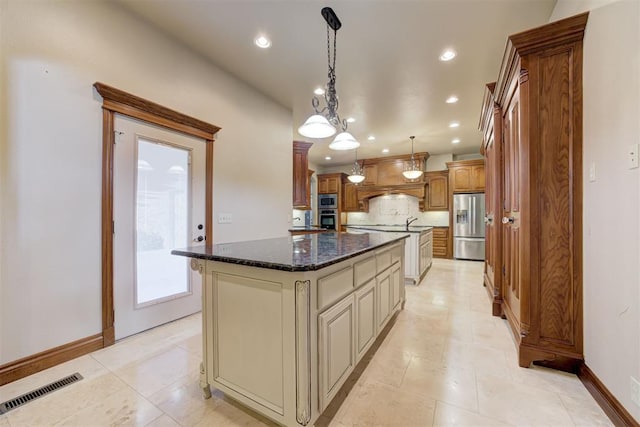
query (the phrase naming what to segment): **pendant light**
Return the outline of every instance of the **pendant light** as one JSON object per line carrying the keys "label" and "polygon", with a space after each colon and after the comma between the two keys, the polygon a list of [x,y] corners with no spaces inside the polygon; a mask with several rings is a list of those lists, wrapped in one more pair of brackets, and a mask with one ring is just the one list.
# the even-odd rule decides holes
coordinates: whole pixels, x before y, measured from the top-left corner
{"label": "pendant light", "polygon": [[[325,7],[320,11],[327,24],[327,43],[328,73],[329,81],[327,82],[324,94],[324,98],[326,105],[323,109],[319,109],[320,101],[316,95],[312,99],[312,106],[315,113],[307,119],[303,125],[298,128],[298,132],[302,135],[309,138],[324,138],[332,136],[336,133],[338,129],[342,130],[330,145],[329,148],[335,150],[348,150],[356,148],[361,144],[347,131],[347,121],[340,119],[338,112],[338,98],[335,87],[336,77],[335,71],[336,53],[336,44],[337,32],[341,26],[341,22],[333,10],[329,7]],[[333,59],[331,54],[330,29],[333,29]]]}
{"label": "pendant light", "polygon": [[357,158],[357,150],[356,148],[355,161],[355,162],[350,175],[347,177],[349,181],[355,184],[361,183],[365,178],[362,167],[359,164]]}
{"label": "pendant light", "polygon": [[406,179],[411,179],[411,180],[419,178],[423,174],[422,167],[416,161],[414,157],[414,140],[415,136],[410,136],[412,146],[411,157],[410,162],[406,163],[404,168],[403,175]]}

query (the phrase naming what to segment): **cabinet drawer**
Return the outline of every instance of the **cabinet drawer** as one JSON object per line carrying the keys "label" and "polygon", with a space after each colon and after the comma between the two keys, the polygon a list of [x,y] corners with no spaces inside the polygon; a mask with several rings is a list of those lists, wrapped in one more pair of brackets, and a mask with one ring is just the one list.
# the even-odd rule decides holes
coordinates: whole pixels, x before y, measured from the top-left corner
{"label": "cabinet drawer", "polygon": [[391,249],[391,264],[395,264],[397,262],[401,260],[404,249],[405,242],[403,241],[404,242],[395,246]]}
{"label": "cabinet drawer", "polygon": [[448,241],[446,238],[434,238],[433,240],[433,244],[434,248],[437,247],[447,247]]}
{"label": "cabinet drawer", "polygon": [[448,228],[435,228],[434,227],[433,232],[434,242],[436,238],[447,238],[448,236]]}
{"label": "cabinet drawer", "polygon": [[419,243],[419,244],[423,244],[432,238],[432,233],[433,232],[429,231],[428,232],[420,234]]}
{"label": "cabinet drawer", "polygon": [[352,291],[353,287],[353,269],[349,267],[331,274],[327,276],[323,277],[318,280],[318,309],[320,310],[332,303],[338,300],[343,296]]}
{"label": "cabinet drawer", "polygon": [[377,272],[380,273],[386,269],[390,266],[392,261],[391,250],[386,250],[376,254]]}
{"label": "cabinet drawer", "polygon": [[356,288],[362,285],[375,277],[376,273],[376,256],[371,256],[371,257],[359,262],[354,265],[353,271],[354,279],[353,277],[354,284]]}

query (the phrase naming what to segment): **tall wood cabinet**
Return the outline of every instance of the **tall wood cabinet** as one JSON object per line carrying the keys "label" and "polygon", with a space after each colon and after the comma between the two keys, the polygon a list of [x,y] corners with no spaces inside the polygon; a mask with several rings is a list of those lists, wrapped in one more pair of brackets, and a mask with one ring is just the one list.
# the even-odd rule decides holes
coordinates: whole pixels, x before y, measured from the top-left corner
{"label": "tall wood cabinet", "polygon": [[308,171],[308,152],[313,143],[309,143],[300,141],[293,141],[293,208],[303,210],[311,210],[310,189],[310,177]]}
{"label": "tall wood cabinet", "polygon": [[493,92],[486,95],[482,123],[484,134],[483,151],[488,165],[486,171],[494,218],[487,241],[489,254],[485,272],[485,283],[494,287],[494,304],[498,301],[517,339],[520,366],[527,367],[534,361],[546,361],[563,368],[570,368],[583,359],[582,286],[582,42],[588,14],[584,13],[509,37],[500,73]]}
{"label": "tall wood cabinet", "polygon": [[483,142],[480,150],[485,159],[485,250],[484,273],[484,284],[492,301],[492,312],[494,316],[502,316],[502,246],[501,226],[502,210],[502,171],[501,167],[502,143],[502,111],[500,106],[494,102],[495,82],[486,86],[480,123],[480,129],[483,133]]}

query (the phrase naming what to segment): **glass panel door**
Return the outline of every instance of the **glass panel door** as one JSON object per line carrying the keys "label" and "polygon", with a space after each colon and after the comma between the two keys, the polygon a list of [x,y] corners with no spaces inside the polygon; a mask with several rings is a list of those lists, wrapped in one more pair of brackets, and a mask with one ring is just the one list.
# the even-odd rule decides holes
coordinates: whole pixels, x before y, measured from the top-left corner
{"label": "glass panel door", "polygon": [[190,293],[191,289],[188,258],[174,256],[169,252],[173,249],[189,246],[190,216],[190,150],[137,137],[136,220],[136,307],[163,301]]}

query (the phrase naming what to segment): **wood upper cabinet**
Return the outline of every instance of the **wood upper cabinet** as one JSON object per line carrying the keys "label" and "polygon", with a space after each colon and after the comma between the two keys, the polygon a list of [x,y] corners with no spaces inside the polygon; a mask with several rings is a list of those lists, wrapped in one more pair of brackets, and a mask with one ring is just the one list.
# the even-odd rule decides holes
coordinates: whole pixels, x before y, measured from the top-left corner
{"label": "wood upper cabinet", "polygon": [[485,182],[484,159],[479,159],[475,160],[466,160],[450,162],[446,162],[449,169],[450,182],[449,183],[453,193],[484,192],[485,188]]}
{"label": "wood upper cabinet", "polygon": [[378,172],[378,168],[377,164],[370,164],[368,165],[364,165],[363,170],[365,178],[365,179],[362,183],[362,185],[377,185]]}
{"label": "wood upper cabinet", "polygon": [[485,141],[485,155],[488,159],[487,180],[490,190],[499,192],[499,202],[493,206],[495,225],[501,230],[490,236],[493,256],[499,263],[493,266],[494,284],[499,282],[502,300],[502,309],[516,338],[520,366],[527,367],[534,361],[552,361],[566,369],[574,368],[583,361],[582,262],[582,44],[588,12],[508,37],[509,38],[492,100],[499,110],[501,123],[494,114],[492,147],[491,136]]}
{"label": "wood upper cabinet", "polygon": [[293,141],[293,208],[303,210],[311,210],[310,189],[310,183],[308,169],[308,152],[313,143],[309,143],[300,141]]}
{"label": "wood upper cabinet", "polygon": [[346,182],[344,185],[343,196],[342,211],[347,212],[358,212],[362,210],[358,201],[357,194],[357,190],[358,186],[351,182]]}
{"label": "wood upper cabinet", "polygon": [[318,194],[338,194],[342,183],[342,176],[345,174],[337,173],[329,174],[318,175]]}
{"label": "wood upper cabinet", "polygon": [[445,170],[443,171],[434,171],[425,173],[425,179],[428,185],[427,200],[425,207],[427,211],[448,211],[449,207],[449,192],[448,188],[449,172]]}

